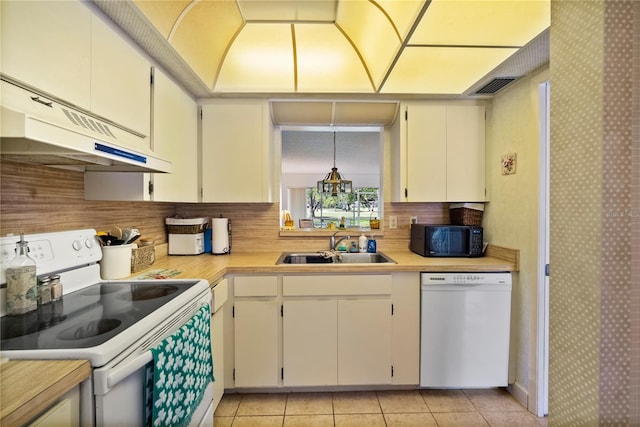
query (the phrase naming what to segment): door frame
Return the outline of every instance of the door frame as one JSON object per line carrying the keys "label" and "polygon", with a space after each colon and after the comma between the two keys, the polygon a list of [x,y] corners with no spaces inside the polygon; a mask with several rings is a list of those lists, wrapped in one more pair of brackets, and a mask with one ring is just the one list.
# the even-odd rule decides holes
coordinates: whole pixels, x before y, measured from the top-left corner
{"label": "door frame", "polygon": [[549,257],[550,235],[549,205],[550,185],[550,81],[548,80],[538,85],[539,101],[539,172],[538,260],[537,309],[536,386],[536,404],[534,409],[537,416],[541,417],[548,414],[549,333]]}

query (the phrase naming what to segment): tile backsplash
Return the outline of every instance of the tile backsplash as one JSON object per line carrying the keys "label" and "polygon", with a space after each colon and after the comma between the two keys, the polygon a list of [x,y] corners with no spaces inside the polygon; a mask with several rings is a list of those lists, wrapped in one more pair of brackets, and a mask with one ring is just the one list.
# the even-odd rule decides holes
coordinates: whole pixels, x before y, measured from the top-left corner
{"label": "tile backsplash", "polygon": [[[278,228],[280,209],[278,203],[242,204],[217,204],[85,201],[83,173],[79,172],[43,167],[7,161],[1,161],[0,166],[0,234],[37,233],[86,228],[93,228],[106,231],[115,226],[138,228],[144,237],[153,238],[158,245],[167,241],[164,219],[171,215],[215,217],[221,215],[232,220],[232,251],[243,252],[257,250],[287,250],[293,248],[299,250],[324,248],[327,237],[280,237]],[[384,236],[378,237],[378,250],[405,249],[409,239],[409,218],[416,215],[419,222],[432,223],[448,223],[448,205],[444,203],[385,203]],[[397,216],[399,226],[395,229],[388,229],[388,216]]]}

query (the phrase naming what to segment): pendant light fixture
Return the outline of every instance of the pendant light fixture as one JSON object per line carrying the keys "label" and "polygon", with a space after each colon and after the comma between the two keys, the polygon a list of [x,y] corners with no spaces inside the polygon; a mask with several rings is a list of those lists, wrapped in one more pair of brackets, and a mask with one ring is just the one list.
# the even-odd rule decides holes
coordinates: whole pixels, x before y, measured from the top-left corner
{"label": "pendant light fixture", "polygon": [[352,181],[343,179],[336,166],[336,132],[333,132],[333,167],[323,180],[317,182],[317,190],[322,193],[331,193],[332,196],[337,196],[338,193],[352,193]]}

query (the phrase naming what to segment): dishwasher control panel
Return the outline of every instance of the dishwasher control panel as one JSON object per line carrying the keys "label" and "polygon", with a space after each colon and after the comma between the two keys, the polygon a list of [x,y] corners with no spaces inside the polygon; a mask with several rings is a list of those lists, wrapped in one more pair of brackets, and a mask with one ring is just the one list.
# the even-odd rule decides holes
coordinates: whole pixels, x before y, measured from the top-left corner
{"label": "dishwasher control panel", "polygon": [[421,285],[437,285],[458,284],[462,285],[467,284],[498,284],[511,285],[511,273],[505,272],[461,272],[457,273],[421,273]]}

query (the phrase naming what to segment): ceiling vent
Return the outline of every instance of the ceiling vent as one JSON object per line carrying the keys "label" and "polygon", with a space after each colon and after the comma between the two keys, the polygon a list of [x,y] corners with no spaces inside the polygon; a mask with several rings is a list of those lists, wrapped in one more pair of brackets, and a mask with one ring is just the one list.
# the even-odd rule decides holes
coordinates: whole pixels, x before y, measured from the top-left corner
{"label": "ceiling vent", "polygon": [[492,80],[484,86],[475,92],[475,94],[494,94],[496,93],[517,79],[516,77],[508,77],[504,78],[496,78]]}

